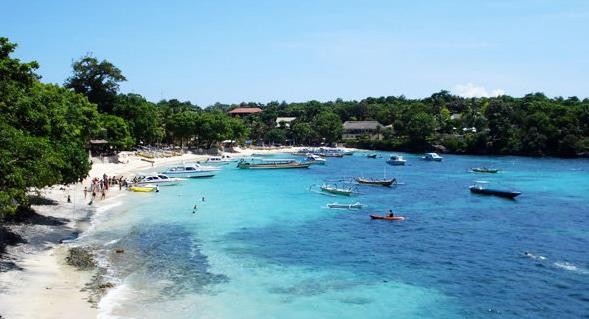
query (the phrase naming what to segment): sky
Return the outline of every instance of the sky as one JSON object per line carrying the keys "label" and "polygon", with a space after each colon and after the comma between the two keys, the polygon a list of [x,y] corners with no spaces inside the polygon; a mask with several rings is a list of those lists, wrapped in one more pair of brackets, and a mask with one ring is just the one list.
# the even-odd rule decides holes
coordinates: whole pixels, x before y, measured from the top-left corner
{"label": "sky", "polygon": [[176,98],[204,106],[217,102],[226,103],[284,101],[333,100],[337,98],[358,100],[370,96],[404,95],[411,98],[422,98],[444,89],[463,96],[524,95],[531,92],[544,92],[547,96],[589,97],[589,0],[451,0],[439,1],[353,0],[134,1],[48,1],[6,0],[0,8],[0,34],[19,45],[14,56],[24,61],[37,60],[40,64],[39,74],[44,82],[62,84],[71,73],[71,63],[88,53],[111,62],[122,70],[127,79],[120,91],[138,93],[153,101]]}

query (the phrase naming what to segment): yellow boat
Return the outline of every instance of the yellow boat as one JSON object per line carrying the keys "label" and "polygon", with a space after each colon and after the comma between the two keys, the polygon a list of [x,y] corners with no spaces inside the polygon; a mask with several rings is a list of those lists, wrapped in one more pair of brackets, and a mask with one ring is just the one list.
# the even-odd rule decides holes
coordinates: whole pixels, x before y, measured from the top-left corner
{"label": "yellow boat", "polygon": [[153,186],[132,186],[128,188],[130,191],[137,192],[152,192],[157,191],[157,187]]}

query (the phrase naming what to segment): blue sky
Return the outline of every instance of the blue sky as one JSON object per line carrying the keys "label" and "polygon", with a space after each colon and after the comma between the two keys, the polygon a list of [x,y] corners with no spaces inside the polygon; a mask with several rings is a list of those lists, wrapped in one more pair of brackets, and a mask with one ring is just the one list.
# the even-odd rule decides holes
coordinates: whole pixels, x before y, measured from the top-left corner
{"label": "blue sky", "polygon": [[425,97],[443,88],[464,96],[505,94],[517,96],[540,90],[550,96],[589,96],[589,1],[561,0],[415,1],[276,0],[224,1],[22,1],[5,1],[0,12],[0,34],[19,44],[15,55],[24,60],[36,60],[42,65],[39,71],[45,82],[62,83],[71,73],[72,61],[91,51],[97,58],[110,60],[122,70],[128,81],[121,86],[121,91],[139,93],[154,101],[164,98],[179,98],[204,106],[219,102],[225,103],[282,101],[331,100],[336,98],[359,99],[369,96],[405,95],[409,97]]}

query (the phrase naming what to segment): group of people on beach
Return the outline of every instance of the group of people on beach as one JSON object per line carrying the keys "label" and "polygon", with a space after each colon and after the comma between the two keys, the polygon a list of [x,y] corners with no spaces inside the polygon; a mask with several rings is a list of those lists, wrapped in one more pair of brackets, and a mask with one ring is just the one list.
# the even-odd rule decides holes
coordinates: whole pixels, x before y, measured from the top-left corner
{"label": "group of people on beach", "polygon": [[101,195],[101,200],[104,200],[109,189],[111,187],[115,185],[119,185],[119,190],[121,190],[123,186],[127,186],[127,180],[120,176],[118,179],[114,176],[110,176],[103,174],[102,178],[94,177],[91,181],[90,188],[84,186],[84,198],[86,199],[89,192],[91,195],[91,201],[87,204],[92,205],[98,193]]}

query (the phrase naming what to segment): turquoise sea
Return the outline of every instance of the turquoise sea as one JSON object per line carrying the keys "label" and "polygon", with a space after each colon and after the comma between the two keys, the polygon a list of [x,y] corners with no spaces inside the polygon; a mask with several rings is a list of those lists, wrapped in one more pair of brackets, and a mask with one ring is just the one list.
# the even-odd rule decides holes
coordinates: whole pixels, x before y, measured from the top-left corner
{"label": "turquoise sea", "polygon": [[[589,161],[580,159],[460,156],[446,154],[442,163],[421,161],[417,155],[405,154],[408,166],[394,167],[385,164],[386,156],[369,160],[364,152],[338,159],[330,158],[327,165],[298,170],[240,170],[229,164],[215,178],[188,180],[177,186],[161,187],[161,193],[127,193],[111,200],[96,214],[92,228],[78,241],[101,247],[100,260],[109,265],[108,278],[118,284],[100,303],[101,317],[106,318],[524,318],[589,318]],[[401,184],[392,188],[358,186],[359,194],[350,198],[328,196],[309,191],[309,186],[360,175],[381,177],[385,174],[396,177]],[[471,194],[467,188],[476,180],[492,181],[492,185],[524,192],[516,201]],[[402,222],[370,220],[369,213],[383,213],[389,209],[408,218]],[[356,211],[328,209],[325,204],[335,202],[363,202],[369,207]],[[468,173],[469,167],[495,167],[503,170],[497,174]],[[125,254],[112,253],[114,248],[125,248]]]}

